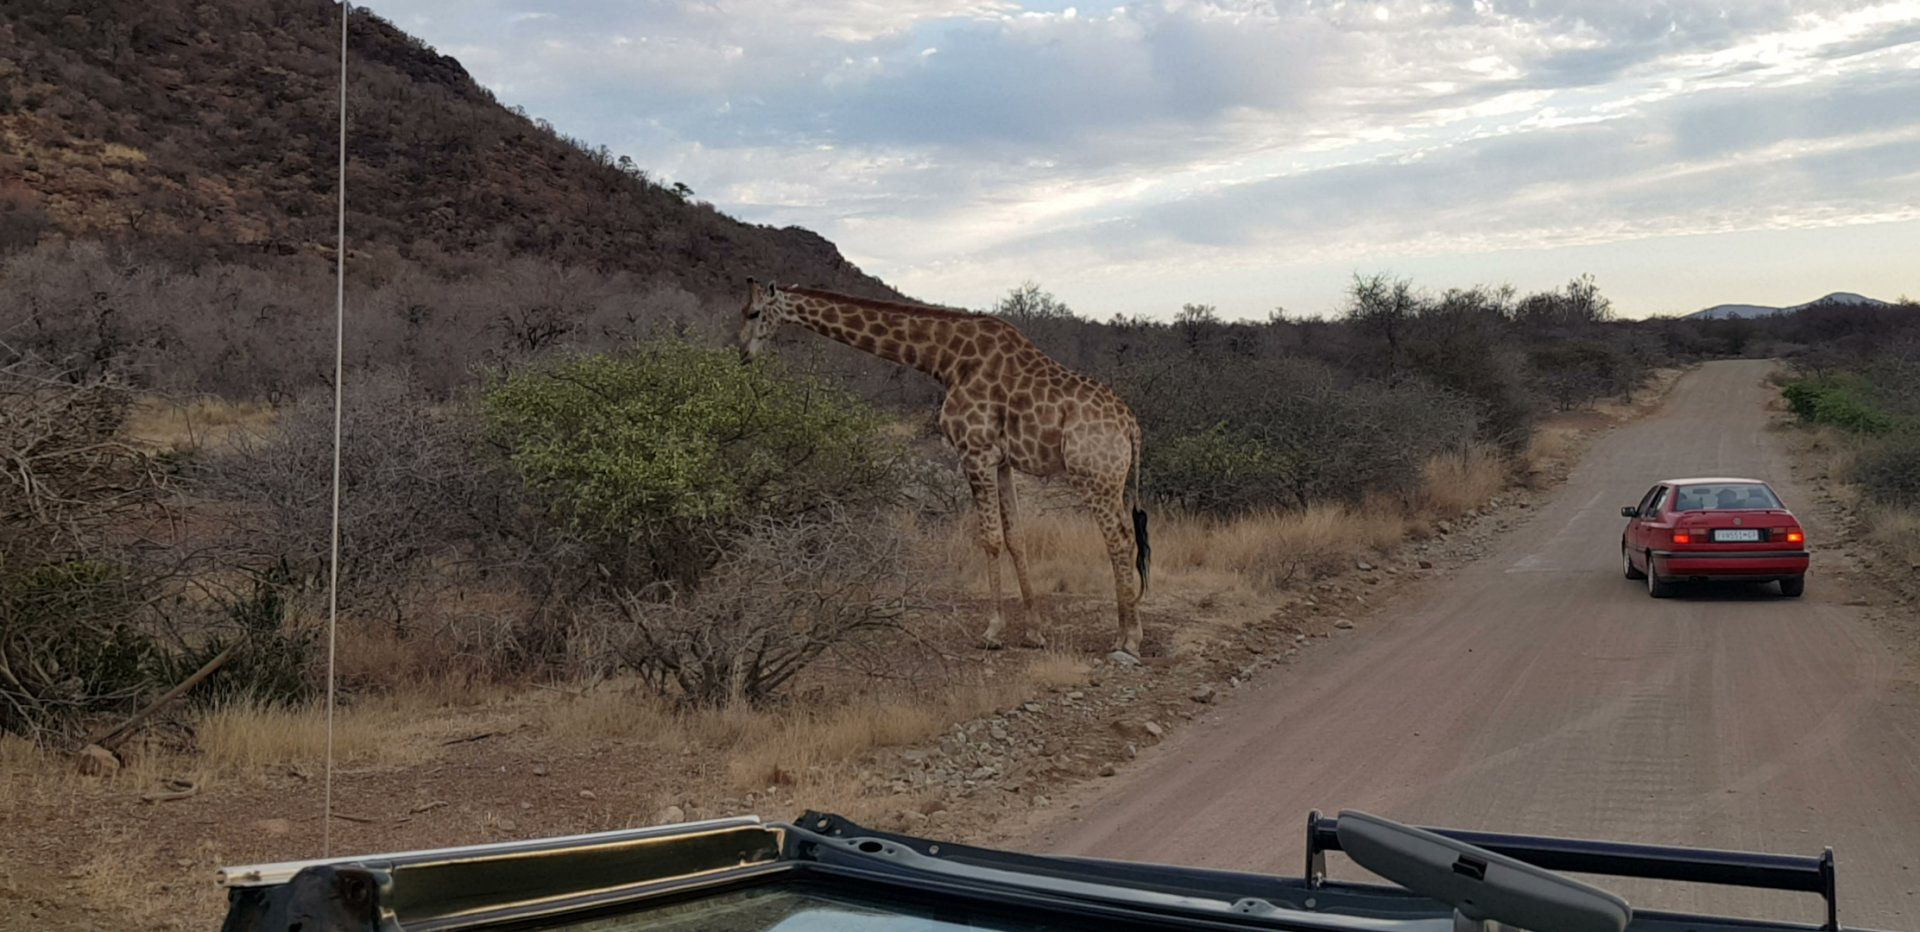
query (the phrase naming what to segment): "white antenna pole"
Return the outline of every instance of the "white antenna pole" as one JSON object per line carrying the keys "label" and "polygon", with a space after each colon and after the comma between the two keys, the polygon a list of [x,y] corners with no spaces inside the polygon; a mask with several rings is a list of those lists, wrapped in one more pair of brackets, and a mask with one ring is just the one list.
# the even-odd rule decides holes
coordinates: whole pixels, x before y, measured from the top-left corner
{"label": "white antenna pole", "polygon": [[350,1],[342,0],[339,117],[337,246],[336,251],[336,345],[335,349],[331,537],[327,634],[326,739],[323,814],[323,857],[331,854],[331,807],[334,754],[334,719],[336,700],[335,671],[339,569],[344,325],[344,272],[346,257],[345,225],[347,166],[346,132],[347,124],[347,47]]}

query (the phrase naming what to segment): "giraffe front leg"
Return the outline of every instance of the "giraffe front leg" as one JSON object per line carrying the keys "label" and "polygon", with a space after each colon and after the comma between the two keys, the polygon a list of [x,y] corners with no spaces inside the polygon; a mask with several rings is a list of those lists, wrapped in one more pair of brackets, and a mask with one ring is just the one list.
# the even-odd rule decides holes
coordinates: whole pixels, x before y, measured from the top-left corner
{"label": "giraffe front leg", "polygon": [[995,465],[983,457],[969,455],[964,459],[963,466],[974,499],[977,542],[986,556],[991,604],[990,619],[983,637],[983,646],[990,650],[1003,648],[1002,636],[1005,625],[1001,604],[1002,600],[999,554],[1003,539],[998,498]]}

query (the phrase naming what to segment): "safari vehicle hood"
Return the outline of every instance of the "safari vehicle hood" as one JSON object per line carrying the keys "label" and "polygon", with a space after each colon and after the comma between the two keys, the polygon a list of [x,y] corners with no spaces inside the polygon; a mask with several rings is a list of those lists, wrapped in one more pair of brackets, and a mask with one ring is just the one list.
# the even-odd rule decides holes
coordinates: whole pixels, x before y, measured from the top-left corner
{"label": "safari vehicle hood", "polygon": [[[1305,872],[1297,878],[1000,851],[872,830],[835,815],[808,812],[789,824],[746,817],[533,841],[231,868],[220,873],[231,899],[225,932],[399,932],[490,928],[628,930],[999,929],[1265,929],[1460,932],[1504,926],[1547,932],[1715,932],[1838,929],[1832,854],[1798,857],[1414,828],[1361,813],[1308,817]],[[1827,922],[1821,926],[1634,911],[1619,897],[1550,872],[1554,870],[1800,891],[1825,899]],[[1325,858],[1339,850],[1393,885],[1328,880]]]}

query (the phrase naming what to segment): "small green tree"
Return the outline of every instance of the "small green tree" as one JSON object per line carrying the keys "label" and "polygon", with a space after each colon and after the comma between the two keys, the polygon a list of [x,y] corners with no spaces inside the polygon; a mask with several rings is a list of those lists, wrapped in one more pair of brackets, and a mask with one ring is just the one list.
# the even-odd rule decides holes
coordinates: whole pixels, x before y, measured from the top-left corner
{"label": "small green tree", "polygon": [[755,521],[797,519],[834,507],[870,503],[892,496],[900,447],[885,436],[885,421],[854,397],[812,379],[787,374],[774,362],[742,363],[734,352],[660,339],[621,355],[597,355],[552,362],[517,372],[493,384],[483,401],[488,433],[532,493],[586,550],[600,580],[614,591],[634,590],[660,581],[694,589],[742,530]]}

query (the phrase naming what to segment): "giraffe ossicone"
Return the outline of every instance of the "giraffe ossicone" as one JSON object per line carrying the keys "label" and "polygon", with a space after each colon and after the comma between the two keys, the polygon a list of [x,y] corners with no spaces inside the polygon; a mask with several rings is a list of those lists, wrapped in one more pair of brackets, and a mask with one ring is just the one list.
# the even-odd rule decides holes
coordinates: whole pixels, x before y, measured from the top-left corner
{"label": "giraffe ossicone", "polygon": [[988,647],[1001,647],[1005,633],[999,555],[1003,548],[1010,556],[1021,597],[1024,644],[1042,646],[1024,548],[1014,531],[1018,518],[1013,472],[1041,478],[1064,477],[1080,495],[1101,531],[1113,569],[1119,630],[1114,648],[1139,657],[1143,633],[1136,606],[1145,591],[1149,557],[1146,516],[1140,501],[1139,469],[1142,441],[1140,426],[1124,402],[1109,388],[1050,359],[1011,324],[996,316],[852,296],[800,286],[750,284],[739,337],[744,356],[758,355],[779,325],[792,323],[849,346],[932,375],[947,391],[939,415],[940,431],[960,455],[961,467],[973,495],[978,543],[986,554],[993,608],[983,639]]}

